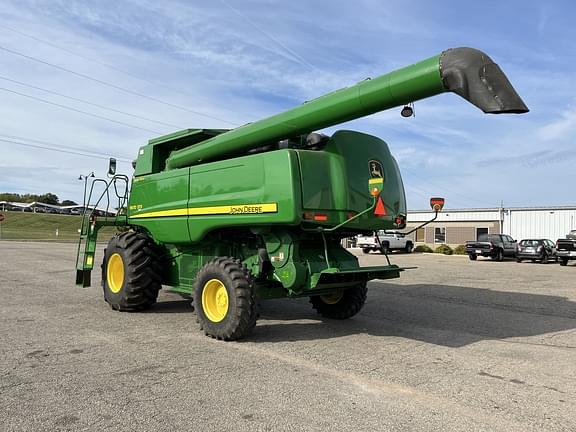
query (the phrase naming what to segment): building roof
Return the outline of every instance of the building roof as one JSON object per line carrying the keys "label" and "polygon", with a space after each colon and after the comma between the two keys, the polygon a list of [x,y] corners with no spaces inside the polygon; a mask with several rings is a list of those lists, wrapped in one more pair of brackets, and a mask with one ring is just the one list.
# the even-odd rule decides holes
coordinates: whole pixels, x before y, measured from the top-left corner
{"label": "building roof", "polygon": [[[541,211],[570,210],[576,210],[576,205],[568,205],[564,206],[545,206],[523,207],[504,207],[482,208],[453,209],[449,208],[444,208],[442,212],[493,212],[503,210],[533,211]],[[427,210],[408,210],[408,213],[433,213],[433,210],[429,209]]]}

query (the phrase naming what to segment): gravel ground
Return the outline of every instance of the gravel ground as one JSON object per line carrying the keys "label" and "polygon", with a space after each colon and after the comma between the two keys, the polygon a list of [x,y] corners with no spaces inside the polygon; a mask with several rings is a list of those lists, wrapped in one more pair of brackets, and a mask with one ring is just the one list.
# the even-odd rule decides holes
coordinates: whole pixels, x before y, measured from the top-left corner
{"label": "gravel ground", "polygon": [[[419,266],[390,282],[370,282],[368,303],[359,315],[345,322],[319,319],[305,299],[263,301],[260,320],[252,336],[247,341],[228,343],[208,339],[199,331],[189,302],[169,293],[161,293],[160,302],[147,313],[115,313],[103,301],[96,273],[91,288],[81,289],[74,286],[75,245],[65,244],[0,242],[0,431],[400,431],[576,431],[576,269],[574,265],[497,262],[423,254],[392,255],[392,261],[402,266]],[[383,255],[360,256],[363,266],[384,263]]]}

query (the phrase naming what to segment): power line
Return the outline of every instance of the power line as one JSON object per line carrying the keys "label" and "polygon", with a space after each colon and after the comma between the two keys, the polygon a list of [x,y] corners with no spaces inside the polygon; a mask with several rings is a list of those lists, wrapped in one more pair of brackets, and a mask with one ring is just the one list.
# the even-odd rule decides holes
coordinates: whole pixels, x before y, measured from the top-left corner
{"label": "power line", "polygon": [[165,133],[133,125],[96,114],[81,110],[71,107],[53,102],[40,98],[22,93],[12,90],[6,88],[0,87],[0,90],[12,93],[17,95],[35,100],[51,105],[55,106],[72,111],[90,116],[104,120],[118,124],[128,127],[145,131],[160,135],[162,135]]}
{"label": "power line", "polygon": [[[108,153],[102,153],[97,151],[89,150],[84,150],[77,147],[68,146],[47,141],[13,135],[0,134],[0,138],[11,140],[15,140],[34,143],[43,145],[51,147],[55,147],[69,150],[74,151],[79,151],[92,154],[99,155],[107,157],[110,156]],[[132,160],[126,158],[116,158],[119,159],[123,159],[128,162]]]}
{"label": "power line", "polygon": [[168,123],[167,123],[149,118],[108,107],[102,105],[78,98],[69,96],[47,89],[29,84],[16,80],[6,77],[0,76],[0,79],[14,83],[19,85],[38,90],[65,98],[71,100],[83,103],[100,108],[106,110],[126,115],[131,117],[156,123],[167,126],[181,129],[185,129],[185,127]]}
{"label": "power line", "polygon": [[234,126],[239,126],[236,124],[217,117],[206,114],[175,104],[131,90],[119,86],[87,75],[43,60],[32,56],[27,55],[0,45],[0,50],[31,60],[74,75],[100,84],[136,96],[159,103],[204,117],[230,124]]}
{"label": "power line", "polygon": [[[67,150],[63,148],[56,148],[52,147],[20,142],[6,139],[0,138],[0,142],[4,142],[22,146],[41,149],[58,152],[69,154],[77,155],[94,158],[103,159],[108,159],[112,156],[106,156],[90,152]],[[117,160],[125,162],[131,162],[130,160],[122,158],[116,158]]]}
{"label": "power line", "polygon": [[317,68],[295,52],[269,33],[265,31],[247,16],[232,6],[225,0],[220,0],[222,4],[223,4],[243,19],[258,31],[268,38],[274,42],[290,55],[291,57],[299,63],[314,71],[319,70]]}
{"label": "power line", "polygon": [[[182,93],[182,89],[173,87],[161,82],[152,80],[142,77],[113,65],[110,64],[74,51],[56,44],[45,39],[34,36],[4,25],[0,25],[0,28],[13,32],[19,35],[44,44],[67,53],[110,69],[121,73],[132,78],[145,82],[154,86],[162,87],[174,91]],[[231,113],[245,115],[245,113],[239,113],[224,107],[219,107]],[[188,93],[186,93],[194,97],[199,97]],[[239,126],[236,124],[228,122],[229,124]]]}

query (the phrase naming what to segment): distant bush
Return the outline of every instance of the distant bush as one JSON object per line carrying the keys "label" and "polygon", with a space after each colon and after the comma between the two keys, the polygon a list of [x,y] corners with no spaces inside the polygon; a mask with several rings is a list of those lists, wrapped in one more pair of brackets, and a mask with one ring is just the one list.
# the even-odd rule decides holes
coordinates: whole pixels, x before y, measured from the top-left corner
{"label": "distant bush", "polygon": [[451,255],[453,254],[453,250],[447,245],[439,245],[434,251],[434,253],[449,255]]}
{"label": "distant bush", "polygon": [[456,255],[466,255],[466,249],[465,245],[458,245],[453,249],[453,253]]}
{"label": "distant bush", "polygon": [[419,245],[415,247],[413,251],[416,252],[421,252],[432,253],[433,251],[429,246],[425,245]]}

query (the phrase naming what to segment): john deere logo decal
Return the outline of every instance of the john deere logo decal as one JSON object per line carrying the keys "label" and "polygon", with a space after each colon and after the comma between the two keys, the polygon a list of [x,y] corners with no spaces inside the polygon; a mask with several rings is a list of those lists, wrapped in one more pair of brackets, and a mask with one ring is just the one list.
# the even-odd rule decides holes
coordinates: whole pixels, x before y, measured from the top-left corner
{"label": "john deere logo decal", "polygon": [[384,175],[383,174],[383,169],[382,165],[379,161],[375,160],[370,160],[369,163],[369,169],[370,177],[373,178],[378,178],[383,179]]}

